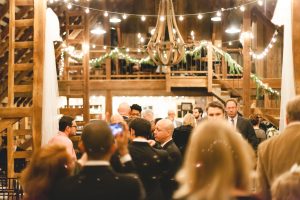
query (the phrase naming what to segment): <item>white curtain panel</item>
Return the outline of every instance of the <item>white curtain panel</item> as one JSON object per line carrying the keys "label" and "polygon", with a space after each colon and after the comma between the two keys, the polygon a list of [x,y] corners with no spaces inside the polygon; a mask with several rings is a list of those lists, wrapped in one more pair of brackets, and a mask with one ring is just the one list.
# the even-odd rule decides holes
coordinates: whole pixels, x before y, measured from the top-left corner
{"label": "white curtain panel", "polygon": [[281,94],[280,119],[280,124],[279,128],[280,132],[285,128],[286,124],[285,118],[286,116],[286,106],[287,102],[295,96],[295,89],[294,66],[293,60],[292,27],[292,8],[293,4],[292,0],[278,0],[276,6],[272,20],[273,24],[280,26],[284,25],[284,35],[283,56],[282,71]]}
{"label": "white curtain panel", "polygon": [[42,119],[42,145],[47,144],[50,139],[58,132],[58,116],[59,112],[58,105],[58,87],[56,67],[55,52],[53,41],[61,41],[59,21],[57,16],[51,8],[47,8],[46,14],[45,37],[45,52],[44,69],[43,92],[43,96]]}

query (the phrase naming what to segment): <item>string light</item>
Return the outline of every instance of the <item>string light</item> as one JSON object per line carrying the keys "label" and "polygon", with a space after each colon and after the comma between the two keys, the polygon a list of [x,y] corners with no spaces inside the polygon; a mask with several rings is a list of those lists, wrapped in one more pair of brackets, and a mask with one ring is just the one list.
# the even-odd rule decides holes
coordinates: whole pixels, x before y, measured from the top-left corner
{"label": "string light", "polygon": [[272,49],[274,44],[276,43],[277,39],[278,32],[276,29],[275,32],[274,32],[272,37],[268,45],[265,47],[263,51],[259,53],[255,53],[251,48],[250,51],[250,55],[251,55],[253,59],[262,59],[269,53],[270,49]]}
{"label": "string light", "polygon": [[[263,6],[263,1],[261,0],[252,0],[252,1],[233,7],[226,8],[222,8],[218,10],[213,11],[203,12],[201,14],[197,13],[187,13],[189,14],[174,15],[177,17],[183,16],[181,17],[195,16],[199,19],[203,19],[203,15],[210,14],[216,14],[216,16],[220,17],[224,11],[225,12],[235,10],[239,8],[242,12],[244,12],[246,8],[246,6],[249,6],[256,3],[261,6],[262,4]],[[136,14],[132,13],[130,14],[126,14],[119,12],[108,11],[94,8],[90,8],[85,6],[80,5],[76,3],[69,2],[68,0],[64,0],[64,2],[70,4],[74,6],[79,7],[84,9],[89,8],[89,10],[100,12],[103,12],[105,17],[109,16],[107,15],[113,14],[121,16],[125,19],[129,16],[134,16],[139,17],[143,20],[141,21],[145,21],[147,17],[157,17],[157,15],[153,14],[143,15],[145,14]],[[50,0],[50,2],[53,2],[53,0]],[[59,0],[55,0],[56,3]]]}

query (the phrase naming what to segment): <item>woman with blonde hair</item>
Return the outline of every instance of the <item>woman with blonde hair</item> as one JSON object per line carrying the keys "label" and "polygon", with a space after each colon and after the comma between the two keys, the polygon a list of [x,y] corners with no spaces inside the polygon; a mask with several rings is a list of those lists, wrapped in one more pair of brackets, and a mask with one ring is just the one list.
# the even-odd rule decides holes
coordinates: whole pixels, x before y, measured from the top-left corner
{"label": "woman with blonde hair", "polygon": [[195,118],[192,113],[188,113],[184,116],[183,121],[183,125],[178,127],[174,129],[173,136],[173,140],[181,152],[182,155],[184,156],[186,148],[187,143],[189,139],[190,135],[192,131],[195,126],[195,122],[196,122]]}
{"label": "woman with blonde hair", "polygon": [[254,166],[255,155],[251,147],[246,140],[223,120],[218,121],[214,120],[207,120],[198,125],[191,135],[187,149],[184,163],[182,169],[177,173],[176,178],[180,184],[179,189],[175,192],[174,197],[176,199],[199,200],[212,200],[253,199],[257,199],[257,197],[251,195],[250,190],[251,173]]}
{"label": "woman with blonde hair", "polygon": [[27,167],[21,174],[21,184],[25,192],[25,200],[50,200],[52,191],[55,185],[61,180],[66,177],[70,175],[73,169],[74,165],[71,157],[68,153],[64,145],[46,145],[36,152],[34,154],[29,165]]}

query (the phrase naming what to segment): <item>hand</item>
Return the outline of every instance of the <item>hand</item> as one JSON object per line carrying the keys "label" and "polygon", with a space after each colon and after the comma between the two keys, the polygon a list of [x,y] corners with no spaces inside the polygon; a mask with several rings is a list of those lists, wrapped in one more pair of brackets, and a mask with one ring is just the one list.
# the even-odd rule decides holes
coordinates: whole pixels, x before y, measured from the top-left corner
{"label": "hand", "polygon": [[150,146],[154,146],[156,143],[156,141],[154,140],[148,140],[148,144],[149,142]]}

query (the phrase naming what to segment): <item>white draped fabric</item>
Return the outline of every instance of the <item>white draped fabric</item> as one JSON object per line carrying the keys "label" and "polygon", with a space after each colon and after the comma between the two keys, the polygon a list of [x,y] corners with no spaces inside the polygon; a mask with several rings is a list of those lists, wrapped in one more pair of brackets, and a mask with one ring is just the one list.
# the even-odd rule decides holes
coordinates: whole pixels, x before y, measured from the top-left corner
{"label": "white draped fabric", "polygon": [[281,132],[286,125],[285,121],[286,113],[286,104],[291,98],[295,97],[295,85],[294,70],[292,42],[292,8],[293,4],[292,0],[278,0],[276,6],[272,20],[273,23],[279,26],[284,25],[284,35],[283,56],[282,71],[281,94],[280,119],[280,126],[279,128]]}
{"label": "white draped fabric", "polygon": [[58,132],[58,116],[59,112],[58,107],[58,87],[55,56],[55,51],[53,41],[61,41],[59,21],[57,16],[51,8],[47,8],[46,14],[45,37],[45,54],[44,69],[43,96],[42,119],[42,145],[47,144],[50,139]]}

